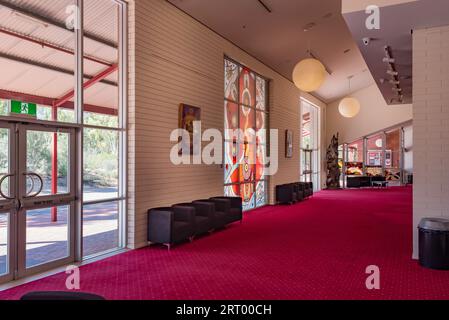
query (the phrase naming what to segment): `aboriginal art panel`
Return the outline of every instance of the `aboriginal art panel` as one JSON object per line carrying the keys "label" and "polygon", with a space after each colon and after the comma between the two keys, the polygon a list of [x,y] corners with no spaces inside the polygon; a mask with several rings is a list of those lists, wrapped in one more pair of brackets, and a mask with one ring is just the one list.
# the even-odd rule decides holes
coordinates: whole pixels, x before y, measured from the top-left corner
{"label": "aboriginal art panel", "polygon": [[251,70],[230,59],[225,59],[224,64],[225,70],[224,117],[225,121],[224,164],[224,188],[226,196],[241,197],[243,201],[243,207],[245,211],[266,205],[267,201],[267,184],[265,172],[267,145],[268,110],[267,105],[268,81]]}

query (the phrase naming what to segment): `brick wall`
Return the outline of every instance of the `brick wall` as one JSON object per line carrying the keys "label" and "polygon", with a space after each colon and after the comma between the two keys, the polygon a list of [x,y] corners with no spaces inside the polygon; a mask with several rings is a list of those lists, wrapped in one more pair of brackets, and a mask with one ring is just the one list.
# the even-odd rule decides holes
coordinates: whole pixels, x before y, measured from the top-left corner
{"label": "brick wall", "polygon": [[413,38],[413,51],[414,103],[414,172],[415,176],[414,197],[414,258],[418,258],[418,235],[417,226],[423,217],[449,217],[449,26],[443,27],[415,30]]}

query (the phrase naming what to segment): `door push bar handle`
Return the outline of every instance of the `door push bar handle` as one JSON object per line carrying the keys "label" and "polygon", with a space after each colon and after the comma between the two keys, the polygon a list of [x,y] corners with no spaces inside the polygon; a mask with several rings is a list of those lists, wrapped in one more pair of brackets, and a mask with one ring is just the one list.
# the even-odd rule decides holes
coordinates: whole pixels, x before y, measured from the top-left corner
{"label": "door push bar handle", "polygon": [[12,197],[8,196],[3,193],[2,186],[5,180],[7,179],[15,176],[15,174],[7,174],[9,175],[4,175],[0,180],[0,196],[4,198],[4,199],[11,200],[15,200],[15,197]]}
{"label": "door push bar handle", "polygon": [[[31,177],[32,183],[32,188],[30,192],[28,192],[26,198],[34,198],[38,196],[42,191],[44,186],[44,183],[42,178],[39,174],[31,172],[27,172],[27,173],[22,174],[29,177]],[[37,178],[39,180],[40,184],[39,190],[36,193],[32,194],[31,193],[34,188],[34,181],[33,177]],[[1,183],[0,185],[1,187]]]}

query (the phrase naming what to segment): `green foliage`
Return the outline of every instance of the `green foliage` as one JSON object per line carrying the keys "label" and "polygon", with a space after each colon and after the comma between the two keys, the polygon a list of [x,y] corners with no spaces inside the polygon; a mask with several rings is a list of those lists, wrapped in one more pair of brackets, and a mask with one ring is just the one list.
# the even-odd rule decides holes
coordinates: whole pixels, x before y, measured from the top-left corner
{"label": "green foliage", "polygon": [[[118,185],[118,174],[119,164],[118,160],[119,142],[119,136],[117,131],[105,129],[103,130],[86,128],[84,131],[84,183],[92,186],[115,187]],[[38,131],[28,131],[27,146],[28,170],[39,173],[47,180],[51,178],[53,143],[53,133],[42,132]],[[58,178],[66,178],[68,175],[68,168],[69,144],[68,135],[63,133],[58,133]],[[118,117],[85,112],[85,123],[92,125],[106,127],[118,127]],[[0,129],[0,173],[8,173],[8,167],[9,155],[8,153],[9,147],[8,130],[4,129]],[[58,109],[58,121],[62,122],[71,123],[75,122],[75,114],[73,110],[65,109]],[[44,106],[38,106],[37,116],[39,120],[52,120],[51,108]],[[7,115],[9,106],[7,101],[0,100],[0,115]]]}

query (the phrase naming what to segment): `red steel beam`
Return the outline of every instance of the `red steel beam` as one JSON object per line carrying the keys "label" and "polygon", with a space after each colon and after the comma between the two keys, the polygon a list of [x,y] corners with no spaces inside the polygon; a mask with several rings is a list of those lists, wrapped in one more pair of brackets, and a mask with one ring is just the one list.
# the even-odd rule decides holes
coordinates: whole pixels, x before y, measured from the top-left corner
{"label": "red steel beam", "polygon": [[[85,90],[89,88],[98,82],[104,79],[111,74],[118,70],[118,66],[117,64],[113,64],[113,65],[109,67],[93,77],[93,78],[89,80],[84,83],[83,88]],[[59,107],[73,98],[75,94],[75,90],[72,90],[57,100],[55,101],[54,106]]]}
{"label": "red steel beam", "polygon": [[[52,107],[55,99],[51,98],[34,95],[23,93],[16,92],[5,90],[0,89],[0,99],[22,101],[26,102],[33,103],[40,105]],[[84,104],[84,110],[87,112],[97,113],[102,114],[114,116],[118,116],[118,110],[114,108],[110,107],[106,107],[93,105],[89,104]],[[61,108],[68,109],[74,109],[74,102],[68,101],[59,107]]]}
{"label": "red steel beam", "polygon": [[[53,49],[67,54],[74,55],[74,51],[64,48],[55,45],[50,43],[27,36],[1,28],[0,29],[0,33],[1,33],[27,41],[38,45],[42,47],[45,47]],[[85,54],[84,59],[97,63],[107,66],[112,66],[112,64],[93,57],[87,56]]]}

